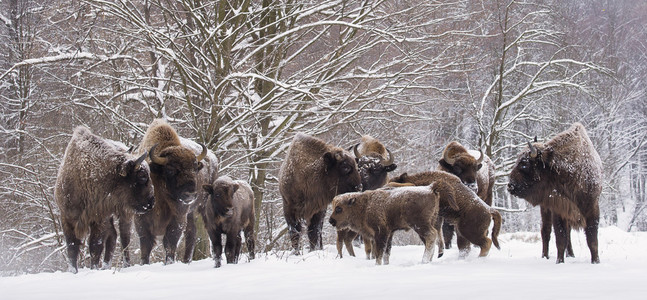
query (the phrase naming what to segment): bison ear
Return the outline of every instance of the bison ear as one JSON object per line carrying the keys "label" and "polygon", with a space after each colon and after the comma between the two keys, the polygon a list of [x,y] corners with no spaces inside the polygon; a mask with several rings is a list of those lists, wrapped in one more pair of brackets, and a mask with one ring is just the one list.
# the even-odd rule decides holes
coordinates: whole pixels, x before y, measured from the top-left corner
{"label": "bison ear", "polygon": [[236,183],[236,185],[235,183],[232,187],[232,194],[235,194],[238,189],[239,189],[240,185]]}
{"label": "bison ear", "polygon": [[390,165],[389,165],[385,167],[385,171],[388,172],[394,171],[397,167],[397,165],[396,164],[392,164]]}
{"label": "bison ear", "polygon": [[451,165],[444,160],[445,159],[440,159],[439,162],[440,165],[444,168],[448,170],[451,170],[452,169],[452,165]]}
{"label": "bison ear", "polygon": [[200,171],[204,166],[204,164],[200,161],[198,162],[197,171]]}
{"label": "bison ear", "polygon": [[122,177],[127,177],[129,172],[130,172],[134,165],[134,164],[132,161],[128,160],[123,163],[118,165],[117,168],[117,174]]}
{"label": "bison ear", "polygon": [[547,147],[540,152],[541,159],[544,164],[546,164],[550,163],[553,157],[553,152],[554,154],[552,147]]}
{"label": "bison ear", "polygon": [[323,156],[323,160],[326,167],[326,170],[330,170],[331,169],[335,166],[337,162],[335,158],[335,155],[331,152],[326,152]]}
{"label": "bison ear", "polygon": [[348,205],[351,206],[356,202],[356,198],[351,198],[350,200],[349,198]]}
{"label": "bison ear", "polygon": [[477,166],[477,170],[480,170],[482,168],[482,164],[480,162]]}
{"label": "bison ear", "polygon": [[204,184],[206,185],[202,185],[203,190],[207,192],[208,194],[212,195],[214,191],[213,188],[213,186],[209,184]]}

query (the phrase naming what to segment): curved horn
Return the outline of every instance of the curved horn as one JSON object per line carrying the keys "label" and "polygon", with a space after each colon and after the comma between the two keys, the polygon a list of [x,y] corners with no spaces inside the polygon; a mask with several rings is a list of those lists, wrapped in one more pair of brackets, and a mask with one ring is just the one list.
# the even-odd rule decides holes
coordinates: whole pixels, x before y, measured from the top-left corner
{"label": "curved horn", "polygon": [[160,157],[155,155],[155,150],[158,145],[158,144],[153,145],[148,152],[151,162],[161,165],[166,165],[168,161],[168,159],[164,157]]}
{"label": "curved horn", "polygon": [[528,146],[531,151],[530,153],[530,157],[534,159],[535,158],[537,157],[538,153],[537,148],[532,145],[530,141],[528,141]]}
{"label": "curved horn", "polygon": [[382,164],[384,166],[388,166],[394,163],[394,158],[392,154],[388,148],[386,148],[387,154],[388,152],[388,157],[389,157],[387,161],[381,160],[380,164]]}
{"label": "curved horn", "polygon": [[353,147],[353,152],[356,158],[359,159],[361,155],[359,153],[357,149],[357,148],[359,145],[359,143],[354,146]]}
{"label": "curved horn", "polygon": [[477,163],[481,164],[484,158],[484,154],[481,148],[480,150],[479,148],[480,156],[477,160]]}
{"label": "curved horn", "polygon": [[135,170],[139,169],[140,165],[148,155],[148,152],[146,152],[138,158],[135,162],[134,170]]}
{"label": "curved horn", "polygon": [[202,151],[200,155],[196,158],[198,162],[202,160],[206,157],[207,153],[207,148],[204,144],[200,143],[198,144],[202,147]]}
{"label": "curved horn", "polygon": [[453,165],[455,163],[455,159],[449,157],[448,154],[447,148],[445,148],[445,150],[443,152],[443,160],[450,165]]}

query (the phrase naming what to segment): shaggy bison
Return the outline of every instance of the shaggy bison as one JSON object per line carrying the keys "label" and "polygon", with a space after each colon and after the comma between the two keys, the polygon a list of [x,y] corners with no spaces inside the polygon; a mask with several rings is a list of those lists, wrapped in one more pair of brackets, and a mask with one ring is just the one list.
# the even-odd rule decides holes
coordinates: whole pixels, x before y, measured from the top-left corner
{"label": "shaggy bison", "polygon": [[[368,135],[364,135],[359,143],[351,147],[356,159],[358,170],[361,178],[364,191],[377,189],[385,185],[388,181],[387,174],[397,168],[392,153],[381,143],[376,139]],[[348,252],[351,256],[355,256],[354,250],[352,246],[352,241],[357,237],[357,233],[347,229],[339,229],[337,232],[337,248],[339,257],[343,256],[342,250],[345,243]],[[370,258],[371,252],[370,243],[365,243],[366,258]]]}
{"label": "shaggy bison", "polygon": [[203,185],[203,188],[209,196],[209,198],[202,213],[206,228],[211,239],[216,269],[221,266],[222,244],[222,234],[226,234],[226,239],[225,252],[227,263],[237,263],[240,255],[242,243],[240,233],[244,232],[246,244],[251,260],[254,258],[255,243],[254,230],[255,223],[254,206],[254,196],[251,188],[248,183],[240,180],[235,181],[227,176],[221,176],[211,184]]}
{"label": "shaggy bison", "polygon": [[393,234],[396,230],[406,230],[413,229],[419,236],[425,246],[425,251],[423,257],[423,262],[430,262],[434,253],[434,247],[438,233],[435,227],[439,206],[439,191],[432,186],[425,187],[400,187],[367,191],[360,193],[349,193],[336,196],[333,201],[333,212],[329,220],[330,224],[340,229],[349,229],[360,233],[365,239],[365,243],[372,243],[376,259],[376,264],[389,264],[389,259]]}
{"label": "shaggy bison", "polygon": [[540,205],[542,209],[542,233],[543,251],[542,256],[548,258],[548,246],[551,222],[555,230],[557,250],[557,263],[564,263],[565,248],[567,248],[571,226],[575,228],[584,228],[588,246],[591,253],[591,263],[599,263],[597,235],[599,219],[599,206],[598,201],[602,186],[602,166],[600,158],[582,124],[574,123],[569,129],[559,134],[546,143],[528,143],[528,148],[520,154],[510,175],[508,190],[512,195],[523,198],[533,205]]}
{"label": "shaggy bison", "polygon": [[[494,209],[489,206],[476,195],[472,190],[465,186],[457,176],[443,171],[433,171],[431,172],[423,172],[411,175],[405,173],[397,177],[391,179],[391,182],[405,184],[409,183],[419,186],[443,183],[447,188],[441,190],[439,205],[439,216],[450,223],[456,226],[458,238],[458,245],[461,257],[465,257],[469,253],[470,247],[469,241],[481,248],[479,256],[487,256],[492,243],[499,249],[498,236],[502,222],[501,215]],[[491,220],[495,221],[491,236],[491,239],[487,237],[488,230]],[[441,223],[437,223],[438,228]],[[441,242],[440,249],[443,246]]]}
{"label": "shaggy bison", "polygon": [[77,262],[81,240],[89,231],[89,248],[91,259],[91,268],[98,268],[100,264],[100,257],[104,247],[104,238],[113,244],[106,247],[105,264],[109,266],[110,256],[114,247],[114,239],[117,233],[113,233],[112,216],[118,213],[123,219],[124,224],[128,224],[128,241],[122,240],[122,246],[126,249],[129,243],[130,219],[134,213],[143,213],[149,211],[154,205],[153,186],[150,179],[149,166],[145,161],[146,151],[139,157],[135,157],[117,143],[94,135],[86,127],[77,127],[66,149],[57,177],[55,188],[55,198],[61,213],[61,222],[66,242],[70,271],[78,272]]}
{"label": "shaggy bison", "polygon": [[283,200],[283,209],[294,253],[299,254],[299,244],[303,221],[307,222],[307,228],[310,250],[322,249],[322,239],[321,232],[327,207],[332,201],[333,197],[339,194],[355,191],[362,191],[361,181],[355,161],[351,156],[349,152],[341,148],[330,145],[319,139],[299,132],[293,139],[279,172],[279,190]]}
{"label": "shaggy bison", "polygon": [[173,263],[175,259],[175,254],[179,239],[186,225],[187,215],[190,211],[197,195],[196,184],[197,174],[203,166],[201,160],[207,156],[207,147],[201,144],[202,150],[197,157],[193,150],[182,145],[180,138],[174,129],[162,119],[156,119],[150,125],[138,149],[140,153],[150,148],[148,157],[151,173],[151,179],[155,188],[155,196],[156,204],[151,212],[135,216],[136,229],[140,238],[141,256],[142,264],[148,264],[150,260],[150,255],[157,236],[163,236],[163,244],[166,254],[165,263]]}
{"label": "shaggy bison", "polygon": [[[443,151],[443,156],[439,161],[438,170],[451,173],[459,177],[463,183],[472,189],[487,205],[492,206],[492,198],[495,179],[495,168],[492,160],[481,151],[468,150],[459,143],[454,141],[447,145]],[[451,246],[451,242],[454,230],[453,226],[446,222],[443,225],[443,232],[445,248],[449,249]]]}

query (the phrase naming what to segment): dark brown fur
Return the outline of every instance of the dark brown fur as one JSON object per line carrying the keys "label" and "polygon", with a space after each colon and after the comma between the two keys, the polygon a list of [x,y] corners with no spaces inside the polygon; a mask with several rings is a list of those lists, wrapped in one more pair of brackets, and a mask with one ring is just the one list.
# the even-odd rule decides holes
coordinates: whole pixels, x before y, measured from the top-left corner
{"label": "dark brown fur", "polygon": [[[135,217],[136,228],[140,239],[141,254],[142,264],[148,264],[150,260],[150,255],[157,236],[163,236],[163,244],[166,254],[165,263],[173,263],[179,239],[185,228],[187,216],[193,208],[192,204],[196,200],[197,194],[196,186],[197,174],[203,166],[203,162],[199,162],[193,150],[182,145],[179,137],[175,130],[163,120],[157,118],[150,125],[137,151],[141,152],[145,149],[152,149],[148,159],[151,170],[151,177],[155,190],[156,205],[152,211]],[[152,160],[156,159],[159,163]]]}
{"label": "dark brown fur", "polygon": [[388,264],[393,233],[398,230],[406,230],[413,229],[419,236],[425,246],[425,252],[423,256],[423,262],[430,262],[433,256],[434,248],[438,234],[435,225],[438,213],[439,191],[431,187],[400,187],[367,191],[360,193],[349,193],[337,196],[333,199],[333,212],[329,220],[330,224],[340,229],[348,228],[359,233],[366,238],[365,243],[372,242],[377,264]]}
{"label": "dark brown fur", "polygon": [[[593,146],[584,127],[579,123],[575,123],[567,130],[559,134],[546,143],[535,143],[519,155],[517,162],[510,175],[508,190],[511,194],[524,199],[533,205],[540,205],[542,209],[542,230],[543,252],[542,256],[548,258],[548,243],[550,236],[550,225],[551,221],[555,230],[558,253],[557,263],[563,263],[565,251],[569,243],[570,227],[579,228],[584,228],[587,239],[587,243],[590,250],[592,263],[599,263],[597,235],[599,219],[599,206],[598,201],[602,186],[602,175],[600,158]],[[532,148],[536,151],[533,156]]]}
{"label": "dark brown fur", "polygon": [[225,176],[219,178],[211,184],[203,185],[203,188],[210,196],[209,200],[202,213],[205,224],[211,240],[216,268],[221,267],[222,243],[222,234],[226,234],[226,239],[225,252],[227,263],[237,263],[240,255],[242,242],[240,234],[241,230],[245,234],[246,245],[251,259],[255,258],[254,251],[255,244],[254,229],[255,224],[254,205],[254,196],[251,188],[248,183],[238,180],[234,181],[230,178]]}
{"label": "dark brown fur", "polygon": [[[472,151],[472,154],[458,142],[454,141],[447,145],[443,151],[443,155],[439,161],[438,170],[451,173],[459,177],[464,184],[473,189],[482,200],[491,207],[492,205],[493,190],[495,179],[495,167],[492,161],[489,157],[478,151]],[[448,223],[444,223],[442,228],[445,246],[446,249],[451,248],[451,242],[454,230],[453,226]],[[483,157],[480,162],[477,158],[482,156]],[[450,164],[446,158],[451,162]]]}
{"label": "dark brown fur", "polygon": [[55,198],[61,213],[61,222],[66,241],[70,270],[75,273],[78,271],[77,262],[81,240],[90,231],[89,246],[91,258],[91,268],[98,268],[100,264],[100,257],[104,247],[104,242],[113,243],[106,246],[105,265],[108,268],[116,236],[112,223],[112,215],[119,215],[128,226],[122,230],[122,244],[125,252],[130,240],[130,219],[134,213],[142,213],[150,210],[154,205],[153,189],[148,164],[144,161],[137,162],[138,158],[127,152],[126,148],[113,141],[107,140],[93,134],[86,127],[77,127],[66,149],[63,160],[58,172],[55,190]]}
{"label": "dark brown fur", "polygon": [[361,181],[355,161],[351,156],[349,152],[341,148],[330,145],[319,139],[299,133],[294,138],[288,150],[286,157],[281,166],[279,174],[279,189],[283,199],[283,205],[284,215],[287,223],[291,241],[295,254],[299,253],[299,243],[303,221],[307,222],[310,250],[322,249],[322,242],[321,231],[327,207],[331,203],[334,196],[342,193],[361,190]]}
{"label": "dark brown fur", "polygon": [[[482,248],[479,256],[487,256],[492,243],[499,249],[498,236],[502,222],[500,214],[480,199],[472,190],[465,186],[457,176],[443,171],[433,171],[431,172],[424,172],[411,175],[405,173],[397,177],[391,179],[391,182],[402,183],[410,183],[419,186],[434,184],[444,188],[440,190],[439,213],[439,217],[447,221],[456,226],[458,237],[458,246],[462,257],[466,256],[470,250],[469,243],[470,242]],[[488,228],[491,220],[495,221],[491,237],[492,239],[487,237]],[[438,230],[441,224],[437,222]],[[438,247],[442,247],[442,242]]]}

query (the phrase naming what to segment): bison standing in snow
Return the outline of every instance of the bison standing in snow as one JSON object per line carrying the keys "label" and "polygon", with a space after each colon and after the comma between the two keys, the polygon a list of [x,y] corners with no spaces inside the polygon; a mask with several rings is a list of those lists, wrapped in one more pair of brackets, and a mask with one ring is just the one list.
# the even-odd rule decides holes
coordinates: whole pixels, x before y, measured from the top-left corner
{"label": "bison standing in snow", "polygon": [[336,195],[348,192],[361,191],[361,179],[358,172],[355,160],[351,156],[349,152],[341,148],[330,145],[319,139],[299,132],[293,139],[279,172],[279,190],[283,200],[283,208],[294,253],[299,254],[299,244],[303,221],[307,222],[307,228],[310,250],[322,249],[322,239],[321,232],[327,207]]}
{"label": "bison standing in snow", "polygon": [[[493,189],[495,180],[495,166],[491,159],[480,151],[468,150],[459,143],[454,141],[447,145],[443,151],[443,156],[439,161],[438,170],[447,172],[458,176],[465,185],[469,187],[488,205],[492,206]],[[443,225],[443,232],[445,248],[450,249],[454,227],[446,221]]]}
{"label": "bison standing in snow", "polygon": [[192,205],[197,198],[197,174],[203,167],[202,159],[207,156],[207,148],[203,144],[201,153],[197,157],[193,150],[181,144],[180,138],[174,129],[162,119],[156,119],[150,125],[137,151],[141,153],[150,148],[148,157],[151,173],[151,179],[155,188],[155,196],[156,204],[151,212],[135,216],[136,229],[140,238],[140,243],[142,264],[148,264],[150,260],[150,255],[157,236],[163,236],[163,244],[166,254],[165,263],[173,263],[179,239],[185,228],[188,213],[193,209]]}
{"label": "bison standing in snow", "polygon": [[[75,273],[78,271],[77,261],[82,238],[90,231],[88,244],[91,258],[91,268],[99,268],[101,252],[104,248],[104,238],[113,244],[106,245],[105,264],[109,265],[110,256],[114,247],[114,228],[112,222],[112,215],[120,215],[124,224],[128,224],[127,231],[122,228],[122,246],[126,249],[129,243],[130,219],[134,213],[144,213],[152,209],[154,205],[153,186],[150,179],[149,166],[144,160],[147,155],[146,151],[139,157],[135,157],[117,143],[94,135],[86,127],[77,127],[65,151],[63,160],[58,172],[55,188],[55,198],[61,213],[61,222],[66,241],[70,270]],[[128,235],[127,241],[123,239],[123,233]]]}
{"label": "bison standing in snow", "polygon": [[244,232],[246,244],[251,260],[254,258],[255,243],[254,230],[255,223],[254,204],[254,197],[253,192],[248,183],[240,180],[233,181],[229,176],[222,176],[210,184],[206,184],[202,186],[209,196],[208,200],[201,211],[205,225],[211,240],[216,268],[221,267],[222,243],[222,234],[226,234],[225,256],[228,263],[237,263],[240,255],[242,243],[240,233]]}
{"label": "bison standing in snow", "polygon": [[591,262],[595,264],[599,262],[597,237],[599,221],[599,206],[598,202],[602,187],[602,166],[600,158],[591,141],[583,125],[575,122],[569,129],[559,134],[546,143],[528,143],[528,148],[520,154],[510,176],[508,191],[513,195],[524,199],[533,205],[540,205],[542,209],[542,233],[543,251],[542,256],[548,258],[548,244],[550,237],[551,220],[555,231],[557,250],[557,263],[563,263],[565,251],[569,243],[570,227],[579,228],[584,228],[588,246],[591,254]]}

